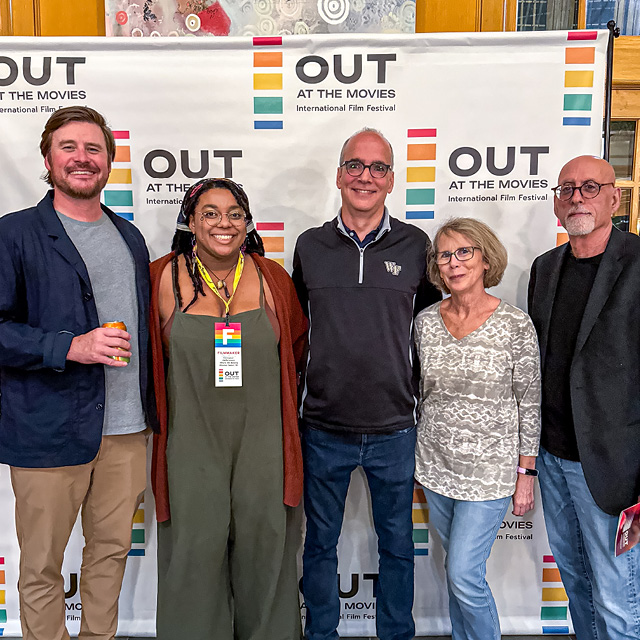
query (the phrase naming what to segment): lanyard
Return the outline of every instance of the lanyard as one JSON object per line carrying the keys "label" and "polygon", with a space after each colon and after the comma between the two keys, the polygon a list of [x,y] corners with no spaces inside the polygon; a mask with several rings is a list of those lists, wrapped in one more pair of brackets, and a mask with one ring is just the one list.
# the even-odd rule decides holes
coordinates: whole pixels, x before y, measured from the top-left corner
{"label": "lanyard", "polygon": [[233,292],[227,301],[221,295],[212,280],[208,272],[198,257],[195,257],[197,266],[200,274],[204,281],[217,297],[222,301],[225,306],[226,314],[226,326],[229,326],[229,312],[230,306],[236,292],[237,286],[242,274],[244,266],[244,256],[242,252],[240,252],[235,272],[233,286]]}

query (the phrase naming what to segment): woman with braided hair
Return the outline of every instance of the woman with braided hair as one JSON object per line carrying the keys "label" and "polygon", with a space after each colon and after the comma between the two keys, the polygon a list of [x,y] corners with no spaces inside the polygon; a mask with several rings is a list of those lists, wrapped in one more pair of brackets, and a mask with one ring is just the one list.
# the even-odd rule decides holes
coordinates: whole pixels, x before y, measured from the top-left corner
{"label": "woman with braided hair", "polygon": [[297,640],[301,637],[296,564],[300,527],[290,526],[302,492],[302,464],[297,422],[297,372],[304,348],[306,323],[291,280],[282,266],[265,258],[262,241],[256,232],[245,191],[231,179],[207,178],[193,185],[184,196],[170,253],[152,264],[151,336],[154,358],[154,378],[161,432],[154,437],[152,476],[158,523],[158,585],[157,638],[164,640],[187,637],[193,640]]}

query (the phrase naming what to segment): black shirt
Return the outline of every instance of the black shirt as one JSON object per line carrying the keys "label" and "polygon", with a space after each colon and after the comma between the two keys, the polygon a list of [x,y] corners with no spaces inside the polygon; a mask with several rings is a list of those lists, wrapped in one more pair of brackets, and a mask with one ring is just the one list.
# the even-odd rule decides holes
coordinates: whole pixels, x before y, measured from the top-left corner
{"label": "black shirt", "polygon": [[558,457],[574,461],[580,461],[573,419],[570,391],[570,370],[578,333],[589,295],[603,254],[588,258],[576,259],[568,250],[561,272],[553,305],[543,374],[542,415],[542,425],[541,444],[548,451]]}

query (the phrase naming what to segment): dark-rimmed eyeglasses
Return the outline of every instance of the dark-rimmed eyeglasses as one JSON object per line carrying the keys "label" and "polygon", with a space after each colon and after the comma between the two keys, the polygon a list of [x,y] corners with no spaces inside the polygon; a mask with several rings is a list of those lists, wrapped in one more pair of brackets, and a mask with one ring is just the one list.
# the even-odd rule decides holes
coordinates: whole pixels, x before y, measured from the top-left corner
{"label": "dark-rimmed eyeglasses", "polygon": [[575,191],[578,190],[584,199],[594,199],[598,194],[603,186],[614,185],[614,182],[602,183],[598,183],[592,180],[587,180],[582,185],[576,186],[566,183],[551,189],[559,200],[567,201],[572,199]]}
{"label": "dark-rimmed eyeglasses", "polygon": [[368,165],[358,160],[349,160],[342,163],[341,167],[345,167],[348,174],[353,177],[357,177],[363,174],[365,169],[369,169],[370,175],[374,178],[384,178],[392,166],[382,162],[374,162]]}
{"label": "dark-rimmed eyeglasses", "polygon": [[222,213],[214,211],[206,211],[200,213],[201,219],[205,221],[210,226],[217,226],[221,223],[223,214],[227,218],[228,222],[234,226],[241,227],[246,224],[246,215],[241,211],[233,211],[226,213]]}
{"label": "dark-rimmed eyeglasses", "polygon": [[436,253],[435,258],[436,264],[441,265],[448,264],[451,260],[452,256],[455,256],[458,261],[466,261],[471,260],[474,256],[475,250],[481,250],[481,247],[470,246],[468,247],[461,247],[452,252],[446,251]]}

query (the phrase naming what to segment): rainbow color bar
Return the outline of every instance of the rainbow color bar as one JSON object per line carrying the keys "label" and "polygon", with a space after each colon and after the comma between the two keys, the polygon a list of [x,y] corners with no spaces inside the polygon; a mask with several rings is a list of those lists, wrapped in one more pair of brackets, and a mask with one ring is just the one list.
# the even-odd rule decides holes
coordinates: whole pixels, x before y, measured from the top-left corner
{"label": "rainbow color bar", "polygon": [[267,257],[284,266],[285,239],[284,232],[285,227],[284,222],[269,222],[256,222],[256,229],[261,236]]}
{"label": "rainbow color bar", "polygon": [[[0,608],[0,624],[5,624],[7,621],[7,612],[5,608]],[[3,587],[0,591],[0,605],[6,605],[6,593]],[[0,588],[6,584],[5,574],[5,570],[0,570]],[[4,557],[0,557],[0,565],[4,565],[5,561]],[[4,632],[4,629],[0,627],[0,636],[2,636]]]}
{"label": "rainbow color bar", "polygon": [[[134,556],[143,557],[146,553],[144,546],[146,539],[146,535],[144,526],[145,518],[144,504],[142,503],[134,515],[132,523],[132,536],[131,534],[132,547],[127,556]],[[140,546],[133,546],[135,545],[142,545]]]}
{"label": "rainbow color bar", "polygon": [[[282,130],[285,126],[282,118],[283,110],[283,96],[275,92],[283,92],[283,55],[281,51],[261,51],[254,51],[253,58],[254,73],[253,78],[253,86],[255,94],[253,99],[254,107],[254,130],[266,131],[271,130]],[[275,36],[273,37],[253,37],[253,47],[282,47],[282,37]],[[263,116],[274,116],[273,120]],[[268,92],[265,96],[264,92]]]}
{"label": "rainbow color bar", "polygon": [[423,488],[418,485],[414,485],[412,513],[413,529],[414,556],[429,556],[429,530],[428,526],[429,520],[429,513],[425,494]]}
{"label": "rainbow color bar", "polygon": [[121,130],[112,132],[116,141],[116,152],[114,162],[111,172],[108,181],[109,186],[103,193],[103,201],[106,206],[112,208],[116,214],[125,219],[134,220],[132,183],[131,156],[129,143],[130,131]]}
{"label": "rainbow color bar", "polygon": [[541,613],[542,631],[543,635],[569,634],[569,629],[567,622],[568,618],[567,595],[562,583],[560,573],[552,555],[543,555],[543,565],[542,586],[542,600]]}
{"label": "rainbow color bar", "polygon": [[[429,220],[435,218],[435,211],[431,208],[435,203],[435,188],[424,188],[436,182],[436,168],[434,164],[436,157],[436,144],[434,140],[437,136],[437,128],[413,128],[407,130],[407,157],[408,165],[406,171],[407,188],[405,190],[405,220]],[[421,207],[416,209],[415,206]]]}
{"label": "rainbow color bar", "polygon": [[[241,323],[231,323],[227,326],[222,323],[216,323],[215,336],[215,347],[220,348],[224,347],[231,348],[237,348],[241,347]],[[233,330],[231,335],[228,330]]]}

